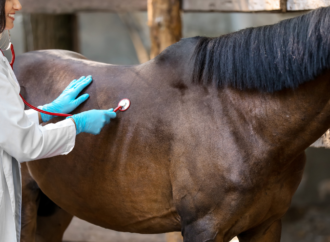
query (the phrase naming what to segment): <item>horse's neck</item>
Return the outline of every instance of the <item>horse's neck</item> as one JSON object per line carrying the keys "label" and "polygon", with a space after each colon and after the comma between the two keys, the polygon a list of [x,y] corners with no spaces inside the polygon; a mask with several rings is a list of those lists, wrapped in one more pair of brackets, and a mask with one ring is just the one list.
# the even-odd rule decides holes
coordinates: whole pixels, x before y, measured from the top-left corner
{"label": "horse's neck", "polygon": [[302,152],[326,131],[330,125],[330,81],[330,71],[315,80],[302,85],[295,90],[285,90],[272,94],[261,94],[258,92],[242,92],[235,90],[229,89],[225,92],[228,104],[236,107],[234,111],[240,115],[235,114],[238,118],[239,122],[244,125],[246,134],[255,136],[270,149],[282,152],[281,156],[286,157],[292,157]]}

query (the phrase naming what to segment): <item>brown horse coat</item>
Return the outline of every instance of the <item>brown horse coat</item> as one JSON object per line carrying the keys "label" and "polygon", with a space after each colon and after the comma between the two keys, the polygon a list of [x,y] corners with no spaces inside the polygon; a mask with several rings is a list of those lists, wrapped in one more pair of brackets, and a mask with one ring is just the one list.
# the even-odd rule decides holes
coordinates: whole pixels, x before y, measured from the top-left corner
{"label": "brown horse coat", "polygon": [[69,155],[27,163],[29,170],[37,184],[48,197],[67,212],[93,223],[113,230],[143,233],[159,233],[181,230],[185,241],[209,241],[226,242],[238,234],[240,241],[267,242],[280,242],[280,219],[288,208],[292,197],[301,179],[305,161],[304,150],[326,131],[330,123],[330,81],[330,72],[325,70],[315,80],[302,84],[296,89],[285,89],[272,93],[249,90],[243,91],[229,87],[218,87],[193,83],[193,55],[199,38],[184,40],[169,48],[154,60],[139,66],[115,66],[90,61],[75,53],[55,50],[26,53],[17,59],[15,70],[24,95],[31,104],[38,105],[48,103],[55,99],[72,79],[85,75],[93,75],[94,82],[85,90],[92,97],[75,112],[93,109],[107,109],[116,105],[121,98],[130,98],[132,105],[128,112],[119,114],[98,136],[83,134],[77,136],[76,147]]}
{"label": "brown horse coat", "polygon": [[[31,174],[45,194],[63,209],[76,216],[101,226],[116,230],[143,233],[157,233],[182,230],[187,241],[204,241],[219,238],[214,241],[227,241],[238,234],[256,228],[264,230],[282,217],[301,178],[304,163],[303,156],[297,156],[327,129],[318,127],[321,120],[308,118],[305,111],[313,104],[324,107],[327,102],[296,102],[314,87],[322,85],[317,92],[326,90],[324,82],[310,83],[296,91],[284,91],[279,95],[258,95],[254,92],[243,92],[227,88],[218,90],[189,83],[189,75],[181,65],[172,63],[164,56],[141,66],[123,67],[101,64],[82,59],[70,53],[61,51],[41,51],[26,54],[18,58],[15,70],[28,101],[36,105],[51,102],[71,80],[82,75],[93,75],[94,83],[85,91],[92,96],[77,112],[92,109],[106,109],[115,106],[120,99],[126,97],[131,99],[132,105],[129,111],[121,114],[97,136],[85,134],[78,135],[74,151],[67,156],[27,163]],[[282,105],[289,108],[287,113],[283,113]],[[306,139],[294,140],[299,134]]]}

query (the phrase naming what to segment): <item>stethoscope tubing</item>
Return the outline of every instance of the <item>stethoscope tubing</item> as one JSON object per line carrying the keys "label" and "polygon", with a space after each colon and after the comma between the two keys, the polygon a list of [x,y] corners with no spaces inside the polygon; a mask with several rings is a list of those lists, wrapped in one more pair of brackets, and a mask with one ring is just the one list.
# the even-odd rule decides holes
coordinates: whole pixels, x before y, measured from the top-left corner
{"label": "stethoscope tubing", "polygon": [[[37,108],[30,104],[23,98],[21,94],[19,94],[21,98],[25,104],[26,105],[30,108],[41,113],[47,114],[48,115],[64,117],[69,117],[73,115],[69,114],[55,113],[45,111]],[[13,44],[11,43],[10,42],[10,46],[12,57],[12,59],[10,63],[11,68],[13,69],[13,67],[16,57]]]}
{"label": "stethoscope tubing", "polygon": [[25,104],[26,105],[32,109],[33,109],[38,112],[49,115],[56,116],[65,117],[69,117],[73,115],[69,114],[55,113],[45,111],[37,108],[27,102],[21,95],[22,94],[19,94],[21,98]]}
{"label": "stethoscope tubing", "polygon": [[[48,112],[37,108],[30,104],[23,98],[21,94],[19,94],[19,95],[23,101],[25,105],[34,110],[41,113],[53,116],[68,117],[72,116],[72,114],[68,114],[56,113]],[[10,46],[12,57],[12,59],[10,63],[11,68],[13,69],[13,67],[16,57],[13,44],[11,43],[10,42]],[[123,107],[119,106],[113,111],[115,112],[122,111],[126,111],[128,108],[126,110],[122,110],[122,108]],[[2,52],[1,48],[0,51]],[[130,104],[129,105],[130,107]]]}

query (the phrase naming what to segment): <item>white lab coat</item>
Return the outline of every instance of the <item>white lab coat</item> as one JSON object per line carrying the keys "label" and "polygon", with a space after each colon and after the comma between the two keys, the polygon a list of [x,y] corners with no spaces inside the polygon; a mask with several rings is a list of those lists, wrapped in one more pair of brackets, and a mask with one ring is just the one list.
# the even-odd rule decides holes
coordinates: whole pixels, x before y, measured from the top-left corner
{"label": "white lab coat", "polygon": [[53,124],[49,124],[43,127],[39,125],[38,114],[35,110],[24,111],[24,104],[19,96],[20,88],[16,78],[7,60],[0,51],[0,242],[20,242],[21,218],[21,183],[20,162],[24,162],[49,157],[68,154],[73,148],[75,144],[76,130],[73,121],[69,119]]}

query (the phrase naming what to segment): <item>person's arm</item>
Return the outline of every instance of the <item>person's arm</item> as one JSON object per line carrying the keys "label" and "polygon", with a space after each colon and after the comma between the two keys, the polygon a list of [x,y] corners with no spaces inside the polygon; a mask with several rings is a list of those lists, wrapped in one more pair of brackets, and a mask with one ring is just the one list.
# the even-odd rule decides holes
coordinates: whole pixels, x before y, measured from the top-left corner
{"label": "person's arm", "polygon": [[[70,118],[74,124],[75,125],[75,129],[77,127],[74,119],[72,118]],[[76,130],[77,130],[78,129],[76,129]]]}
{"label": "person's arm", "polygon": [[24,105],[13,85],[0,70],[0,147],[9,154],[21,162],[35,160],[60,155],[68,154],[73,148],[75,144],[76,130],[74,123],[70,118],[55,124],[49,124],[43,127],[32,121],[26,113],[30,110],[24,111]]}
{"label": "person's arm", "polygon": [[[89,94],[86,93],[78,97],[81,91],[91,84],[92,80],[92,76],[82,76],[81,78],[72,81],[61,94],[60,96],[51,103],[39,107],[39,109],[53,113],[62,113],[67,114],[71,112],[75,109],[82,103],[86,101],[89,97]],[[40,113],[42,122],[47,122],[56,116],[44,114],[45,113]]]}
{"label": "person's arm", "polygon": [[42,119],[41,114],[38,112],[32,109],[28,109],[30,110],[25,110],[25,113],[30,120],[38,124],[42,123],[43,122]]}
{"label": "person's arm", "polygon": [[[58,113],[68,113],[72,111],[82,103],[88,99],[89,95],[85,94],[77,98],[80,92],[89,85],[92,81],[92,77],[88,76],[86,77],[82,76],[81,78],[72,81],[56,100],[55,99],[52,103],[41,106],[38,108],[45,110],[43,111],[48,111]],[[49,121],[51,119],[56,116],[43,114],[32,109],[30,109],[25,111],[25,113],[30,120],[38,124]],[[73,123],[75,121],[72,119]]]}

